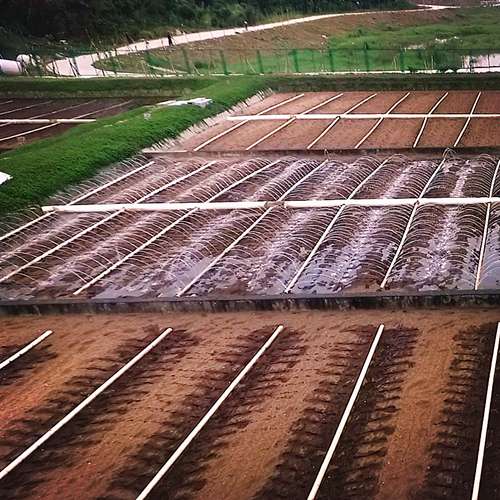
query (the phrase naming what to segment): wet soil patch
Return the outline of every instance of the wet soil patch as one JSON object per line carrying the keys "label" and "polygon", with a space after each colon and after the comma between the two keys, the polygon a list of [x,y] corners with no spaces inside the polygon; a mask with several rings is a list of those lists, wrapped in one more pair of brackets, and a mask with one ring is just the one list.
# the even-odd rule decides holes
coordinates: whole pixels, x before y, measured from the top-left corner
{"label": "wet soil patch", "polygon": [[[167,372],[173,370],[178,362],[192,349],[198,344],[199,340],[182,330],[177,330],[170,333],[166,338],[60,430],[49,439],[44,445],[9,474],[0,485],[0,495],[2,499],[22,499],[30,496],[35,488],[44,480],[44,475],[59,467],[68,469],[72,464],[72,453],[87,447],[91,447],[100,442],[101,434],[110,428],[127,413],[129,405],[141,400],[148,392],[148,388]],[[160,332],[152,327],[143,339],[130,341],[110,355],[99,358],[87,370],[87,375],[72,378],[65,384],[66,388],[49,398],[45,407],[41,408],[30,416],[13,422],[13,427],[7,434],[6,444],[10,445],[11,451],[5,458],[6,464],[15,459],[20,453],[48,430],[158,336]]]}
{"label": "wet soil patch", "polygon": [[414,366],[412,358],[419,333],[417,329],[406,329],[401,327],[384,331],[362,388],[319,491],[317,498],[355,499],[373,499],[378,491],[378,479],[388,447],[388,443],[395,430],[392,420],[399,410],[402,387],[410,369]]}
{"label": "wet soil patch", "polygon": [[456,343],[454,358],[451,364],[444,396],[445,405],[435,425],[435,436],[429,447],[430,460],[424,484],[411,498],[415,500],[445,499],[464,500],[471,498],[481,427],[489,371],[496,327],[494,322],[461,331],[454,339]]}
{"label": "wet soil patch", "polygon": [[[209,462],[218,457],[218,453],[226,447],[225,440],[251,421],[253,411],[268,398],[272,397],[279,384],[287,380],[287,373],[304,353],[306,348],[301,335],[287,328],[275,341],[229,397],[149,496],[151,500],[168,498],[189,499],[207,483],[203,476]],[[161,431],[150,439],[134,459],[134,465],[129,469],[121,472],[112,485],[108,500],[123,498],[119,490],[130,490],[136,495],[144,488],[215,402],[222,393],[274,331],[275,327],[266,327],[235,341],[233,346],[221,355],[222,368],[214,372],[204,372],[191,393],[179,407],[180,409],[168,418]]]}

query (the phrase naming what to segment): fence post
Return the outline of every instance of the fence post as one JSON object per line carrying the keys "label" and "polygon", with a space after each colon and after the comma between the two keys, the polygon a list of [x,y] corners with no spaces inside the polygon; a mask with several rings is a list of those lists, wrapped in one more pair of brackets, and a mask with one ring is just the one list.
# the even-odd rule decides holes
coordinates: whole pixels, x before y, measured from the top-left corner
{"label": "fence post", "polygon": [[311,57],[313,68],[313,72],[316,72],[316,67],[314,55],[314,49],[311,49]]}
{"label": "fence post", "polygon": [[112,66],[112,70],[115,75],[116,77],[117,75],[118,69],[118,65],[117,61],[114,56],[112,52],[110,50],[109,54],[109,58],[111,62]]}
{"label": "fence post", "polygon": [[264,74],[264,70],[263,63],[260,50],[257,50],[257,55],[258,69],[260,74]]}
{"label": "fence post", "polygon": [[335,72],[334,57],[334,53],[333,49],[329,48],[328,51],[328,57],[330,70],[331,72]]}
{"label": "fence post", "polygon": [[405,70],[405,64],[404,51],[402,47],[401,49],[400,47],[399,52],[400,69],[403,73]]}
{"label": "fence post", "polygon": [[298,56],[298,51],[297,49],[293,49],[292,51],[292,55],[294,64],[294,68],[296,73],[300,73],[299,63]]}
{"label": "fence post", "polygon": [[223,69],[223,70],[224,75],[229,75],[229,72],[227,66],[225,55],[222,49],[220,49],[220,53]]}
{"label": "fence post", "polygon": [[182,51],[185,63],[187,73],[190,74],[191,74],[191,69],[190,64],[187,53],[184,48]]}
{"label": "fence post", "polygon": [[367,43],[365,43],[364,48],[364,52],[365,68],[366,72],[370,72],[371,71],[370,67],[369,52],[369,48]]}

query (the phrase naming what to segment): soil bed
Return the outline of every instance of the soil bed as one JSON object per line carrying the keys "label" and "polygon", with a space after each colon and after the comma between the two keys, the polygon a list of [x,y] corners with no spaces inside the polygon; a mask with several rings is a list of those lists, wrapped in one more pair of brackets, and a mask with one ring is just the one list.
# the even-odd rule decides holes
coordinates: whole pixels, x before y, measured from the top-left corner
{"label": "soil bed", "polygon": [[467,119],[447,119],[433,118],[428,120],[418,143],[418,147],[448,147],[453,146],[461,131]]}
{"label": "soil bed", "polygon": [[[175,331],[99,399],[0,482],[2,499],[50,497],[89,500],[100,499],[134,499],[227,386],[280,323],[286,328],[152,493],[151,499],[182,493],[194,499],[251,500],[281,497],[305,499],[329,444],[378,324],[385,323],[385,331],[364,385],[320,491],[320,498],[332,496],[342,499],[352,498],[353,490],[368,499],[399,498],[428,498],[440,493],[440,485],[428,481],[439,472],[456,498],[467,498],[474,473],[474,450],[485,396],[484,375],[488,370],[495,323],[500,320],[500,312],[459,309],[443,311],[393,311],[252,313],[91,316],[67,316],[7,318],[3,320],[4,334],[3,350],[31,341],[36,334],[50,328],[54,333],[47,346],[52,358],[43,359],[12,382],[0,387],[4,408],[0,426],[5,457],[14,457],[90,392],[168,326]],[[439,450],[458,439],[463,445],[450,457],[459,469],[439,470]],[[463,418],[474,431],[464,436],[452,436]],[[456,407],[475,408],[463,415],[451,411]]]}
{"label": "soil bed", "polygon": [[316,143],[315,149],[351,149],[367,134],[377,121],[376,119],[356,120],[346,118],[340,120],[331,130]]}

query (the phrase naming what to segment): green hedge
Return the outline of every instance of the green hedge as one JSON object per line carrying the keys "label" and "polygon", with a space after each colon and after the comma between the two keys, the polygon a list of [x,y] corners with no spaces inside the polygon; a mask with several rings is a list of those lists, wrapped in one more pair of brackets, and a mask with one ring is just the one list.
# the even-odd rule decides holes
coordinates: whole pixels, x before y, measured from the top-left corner
{"label": "green hedge", "polygon": [[151,120],[144,119],[145,108],[136,109],[112,118],[104,119],[77,127],[61,136],[47,139],[24,146],[0,155],[0,170],[13,176],[13,179],[0,186],[0,215],[40,203],[45,199],[64,187],[84,180],[95,174],[99,169],[127,158],[162,139],[174,138],[191,126],[210,116],[216,115],[257,93],[267,86],[264,78],[241,78],[237,79],[226,79],[191,95],[213,98],[214,103],[204,109],[192,106],[176,108],[159,108],[151,110]]}
{"label": "green hedge", "polygon": [[430,90],[500,90],[500,76],[494,73],[484,74],[464,74],[446,73],[444,74],[406,74],[350,75],[276,76],[268,78],[268,85],[278,92],[298,91],[302,92],[325,91],[356,91],[360,90],[373,91],[406,90],[407,91]]}

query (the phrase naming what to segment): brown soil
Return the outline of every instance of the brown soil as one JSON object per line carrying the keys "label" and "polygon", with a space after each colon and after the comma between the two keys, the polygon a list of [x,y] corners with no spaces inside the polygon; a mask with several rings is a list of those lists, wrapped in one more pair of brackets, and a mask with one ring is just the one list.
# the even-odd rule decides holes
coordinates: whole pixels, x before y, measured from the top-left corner
{"label": "brown soil", "polygon": [[474,91],[468,92],[450,92],[449,94],[433,112],[435,114],[460,113],[470,113],[478,93]]}
{"label": "brown soil", "polygon": [[302,97],[268,112],[268,114],[297,114],[302,113],[324,102],[338,94],[338,92],[333,93],[331,92],[320,92],[316,93],[307,93]]}
{"label": "brown soil", "polygon": [[[42,119],[81,118],[97,119],[117,115],[126,111],[152,102],[151,99],[139,99],[108,98],[104,99],[14,99],[12,103],[0,106],[0,119],[21,119],[38,118]],[[0,124],[0,139],[30,131],[34,131],[24,136],[26,143],[33,142],[48,137],[59,135],[78,125],[64,124],[49,127],[39,131],[35,129],[46,127],[47,124],[24,124],[18,125]],[[0,149],[11,149],[22,144],[18,138],[0,141]]]}
{"label": "brown soil", "polygon": [[357,104],[371,95],[373,95],[373,92],[344,92],[343,96],[313,111],[311,114],[338,114],[343,113],[347,111]]}
{"label": "brown soil", "polygon": [[444,94],[444,92],[414,91],[404,101],[393,110],[393,113],[400,114],[406,114],[415,113],[419,114],[428,113],[432,108]]}
{"label": "brown soil", "polygon": [[452,147],[459,135],[467,119],[460,119],[432,118],[427,121],[426,126],[419,140],[418,147]]}
{"label": "brown soil", "polygon": [[498,146],[500,135],[500,118],[483,119],[477,118],[472,118],[458,146]]}
{"label": "brown soil", "polygon": [[491,113],[493,114],[500,113],[500,91],[486,91],[482,93],[474,112],[478,114],[482,114]]}
{"label": "brown soil", "polygon": [[385,113],[398,101],[407,93],[405,92],[380,92],[373,98],[368,101],[357,108],[351,113],[357,114]]}
{"label": "brown soil", "polygon": [[235,130],[206,146],[203,150],[210,151],[234,151],[243,150],[270,132],[277,128],[285,122],[284,120],[259,120],[257,121],[251,121],[243,125]]}
{"label": "brown soil", "polygon": [[[28,342],[48,328],[55,330],[47,352],[53,355],[20,372],[14,382],[1,386],[2,404],[0,423],[3,456],[12,459],[87,395],[90,391],[170,325],[175,332],[84,412],[0,483],[1,498],[133,499],[279,323],[287,327],[151,495],[152,500],[167,490],[173,495],[183,493],[192,499],[226,499],[276,498],[279,491],[287,498],[305,498],[338,422],[377,326],[384,322],[386,330],[367,378],[318,498],[330,492],[342,500],[355,491],[369,493],[365,498],[410,500],[415,491],[424,491],[428,498],[438,490],[428,480],[428,469],[436,467],[433,452],[446,434],[442,416],[450,403],[451,383],[458,367],[469,382],[488,368],[492,335],[482,329],[487,344],[465,344],[481,335],[460,332],[478,326],[478,309],[437,311],[389,311],[252,313],[95,316],[68,316],[4,318],[2,351]],[[486,309],[480,313],[480,324],[500,321],[500,312]],[[476,365],[466,373],[460,357],[477,355]],[[450,475],[455,497],[462,498],[463,492]],[[484,401],[482,377],[474,396]],[[474,427],[481,424],[476,411],[469,416]],[[473,467],[460,470],[469,483]]]}
{"label": "brown soil", "polygon": [[401,120],[397,119],[385,119],[366,141],[362,144],[362,148],[378,148],[382,146],[389,148],[403,147],[407,148],[412,147],[423,122],[423,119],[418,119],[404,120],[404,127]]}
{"label": "brown soil", "polygon": [[376,119],[358,120],[349,119],[342,119],[313,147],[316,149],[352,149],[369,131],[373,127],[377,121]]}
{"label": "brown soil", "polygon": [[[219,124],[208,128],[204,131],[198,133],[182,142],[177,149],[188,150],[192,150],[212,138],[238,124],[238,122],[225,120]],[[252,115],[257,114],[280,103],[297,96],[300,93],[280,93],[278,94],[274,94],[261,101],[258,102],[249,107],[245,107],[235,113],[237,115]],[[278,115],[279,107],[270,112]],[[295,101],[298,101],[303,98],[300,98]]]}
{"label": "brown soil", "polygon": [[255,150],[291,150],[306,149],[308,145],[312,143],[327,127],[333,120],[322,120],[297,120],[286,127],[277,133],[256,146]]}

